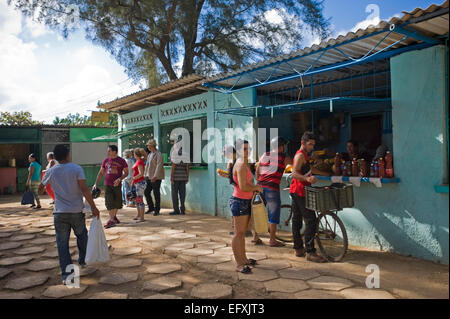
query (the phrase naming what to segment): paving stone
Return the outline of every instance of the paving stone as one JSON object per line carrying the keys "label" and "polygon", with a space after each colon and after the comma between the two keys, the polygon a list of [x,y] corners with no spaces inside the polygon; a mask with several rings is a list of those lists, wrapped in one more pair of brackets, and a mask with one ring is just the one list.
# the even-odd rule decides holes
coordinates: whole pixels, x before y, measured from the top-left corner
{"label": "paving stone", "polygon": [[129,258],[124,258],[122,259],[116,260],[109,263],[109,266],[116,268],[130,268],[140,266],[142,265],[143,260],[139,259]]}
{"label": "paving stone", "polygon": [[182,297],[174,295],[166,294],[157,294],[143,298],[144,299],[182,299]]}
{"label": "paving stone", "polygon": [[186,221],[186,224],[204,224],[205,222],[198,220],[194,220],[190,221]]}
{"label": "paving stone", "polygon": [[0,293],[0,300],[11,299],[32,299],[33,297],[33,295],[29,293]]}
{"label": "paving stone", "polygon": [[167,291],[171,289],[180,288],[182,285],[182,281],[176,278],[168,277],[161,277],[148,281],[144,282],[143,290],[149,290],[159,292],[163,292]]}
{"label": "paving stone", "polygon": [[267,255],[266,254],[258,253],[253,253],[247,252],[246,254],[247,258],[249,258],[257,260],[257,261],[267,259]]}
{"label": "paving stone", "polygon": [[33,239],[37,236],[34,234],[24,234],[26,235],[21,235],[13,236],[8,239],[11,241],[21,241]]}
{"label": "paving stone", "polygon": [[183,239],[196,238],[197,236],[196,234],[182,233],[176,233],[178,234],[174,234],[168,235],[168,238],[177,239]]}
{"label": "paving stone", "polygon": [[337,277],[329,276],[320,276],[307,282],[312,288],[319,289],[337,291],[353,286],[352,282],[346,279]]}
{"label": "paving stone", "polygon": [[231,261],[231,256],[223,255],[218,255],[214,254],[212,255],[200,256],[197,258],[197,262],[202,263],[212,264],[216,264],[223,263]]}
{"label": "paving stone", "polygon": [[278,270],[287,268],[291,267],[291,265],[288,261],[279,259],[266,259],[258,262],[258,264],[254,267],[259,268],[275,270]]}
{"label": "paving stone", "polygon": [[23,234],[34,234],[41,233],[45,232],[45,229],[37,228],[29,228],[24,230],[20,233]]}
{"label": "paving stone", "polygon": [[47,237],[43,238],[39,238],[31,241],[28,243],[37,245],[44,244],[55,243],[56,241],[56,237]]}
{"label": "paving stone", "polygon": [[0,279],[1,279],[5,277],[9,274],[12,273],[12,270],[5,268],[0,268]]}
{"label": "paving stone", "polygon": [[19,227],[3,227],[5,228],[0,228],[0,233],[10,233],[14,232],[21,231],[21,228]]}
{"label": "paving stone", "polygon": [[384,290],[378,289],[356,288],[348,288],[350,289],[345,289],[339,292],[347,299],[395,299],[395,297],[393,296],[388,292]]}
{"label": "paving stone", "polygon": [[59,260],[41,260],[37,261],[34,261],[31,263],[27,265],[26,269],[32,271],[42,271],[51,269],[59,267]]}
{"label": "paving stone", "polygon": [[13,235],[11,234],[13,233],[0,233],[0,238],[7,238]]}
{"label": "paving stone", "polygon": [[297,293],[293,296],[297,299],[343,299],[343,297],[337,292],[313,289],[308,289],[310,290],[305,290]]}
{"label": "paving stone", "polygon": [[82,286],[79,288],[70,288],[64,285],[57,285],[55,286],[51,286],[47,288],[43,294],[43,296],[47,297],[56,298],[61,298],[68,297],[80,294],[84,292],[87,288],[87,286]]}
{"label": "paving stone", "polygon": [[225,248],[214,249],[214,254],[227,255],[234,255],[232,248],[233,247],[223,247]]}
{"label": "paving stone", "polygon": [[183,240],[184,243],[189,243],[198,244],[210,242],[210,239],[208,238],[194,237],[192,238],[188,238]]}
{"label": "paving stone", "polygon": [[0,251],[5,250],[15,249],[21,247],[23,244],[19,242],[8,242],[0,244]]}
{"label": "paving stone", "polygon": [[194,244],[192,243],[176,243],[178,244],[173,244],[166,247],[165,246],[165,251],[182,251],[187,249],[191,249],[194,248]]}
{"label": "paving stone", "polygon": [[110,291],[102,291],[104,292],[97,293],[93,296],[88,299],[128,299],[128,294],[124,293],[118,293]]}
{"label": "paving stone", "polygon": [[121,235],[114,235],[106,234],[105,236],[107,241],[110,241],[115,240],[121,237],[119,236]]}
{"label": "paving stone", "polygon": [[34,259],[33,257],[27,256],[18,256],[20,257],[16,257],[4,258],[0,259],[0,266],[6,266],[22,264],[26,263]]}
{"label": "paving stone", "polygon": [[140,237],[139,241],[160,241],[165,239],[166,237],[164,235],[160,234],[156,234],[152,235],[144,236]]}
{"label": "paving stone", "polygon": [[239,272],[238,271],[239,279],[240,280],[262,281],[267,281],[272,280],[278,278],[278,276],[275,271],[271,270],[252,268],[252,273],[248,274],[243,274]]}
{"label": "paving stone", "polygon": [[232,297],[232,288],[231,286],[219,283],[208,283],[206,284],[201,284],[194,287],[191,291],[191,297],[201,299],[226,299]]}
{"label": "paving stone", "polygon": [[312,269],[304,269],[290,268],[288,269],[284,269],[279,271],[280,276],[283,278],[296,279],[303,280],[307,280],[318,277],[321,275],[316,271]]}
{"label": "paving stone", "polygon": [[167,235],[171,235],[180,233],[184,233],[184,230],[174,229],[166,229],[168,230],[163,230],[158,233],[160,234]]}
{"label": "paving stone", "polygon": [[142,251],[142,247],[125,247],[123,248],[115,248],[112,253],[115,255],[124,256],[126,256],[141,253]]}
{"label": "paving stone", "polygon": [[118,273],[116,274],[109,274],[105,276],[101,277],[99,282],[103,284],[118,285],[124,284],[130,282],[137,281],[140,274],[136,273]]}
{"label": "paving stone", "polygon": [[226,246],[226,244],[224,243],[213,242],[209,242],[207,243],[202,243],[197,245],[198,248],[205,249],[213,249],[225,248]]}
{"label": "paving stone", "polygon": [[151,273],[160,274],[166,274],[182,270],[182,266],[178,264],[170,264],[162,263],[160,264],[152,265],[147,267],[147,272]]}
{"label": "paving stone", "polygon": [[53,221],[49,222],[51,221],[47,222],[41,222],[33,224],[33,227],[41,228],[50,227],[48,226],[53,226],[54,224],[54,222]]}
{"label": "paving stone", "polygon": [[28,255],[32,254],[39,253],[43,252],[45,249],[44,247],[38,246],[34,246],[32,247],[28,247],[19,249],[14,251],[15,254],[22,255]]}
{"label": "paving stone", "polygon": [[17,290],[21,290],[37,286],[39,286],[45,283],[49,278],[49,276],[45,274],[35,274],[37,275],[32,275],[21,277],[8,281],[4,287],[4,288],[8,289]]}
{"label": "paving stone", "polygon": [[41,233],[44,235],[51,236],[55,236],[56,234],[55,230],[45,230],[45,231]]}
{"label": "paving stone", "polygon": [[236,267],[236,263],[234,262],[228,262],[226,263],[222,263],[217,265],[216,268],[218,271],[235,272]]}
{"label": "paving stone", "polygon": [[188,249],[183,251],[184,256],[185,255],[192,256],[200,256],[212,254],[214,253],[213,250],[207,249],[195,248],[191,248],[193,249]]}
{"label": "paving stone", "polygon": [[88,267],[82,267],[80,270],[80,275],[81,277],[88,276],[94,273],[98,270],[97,268],[90,266],[86,266]]}
{"label": "paving stone", "polygon": [[[73,248],[77,247],[77,243],[76,240],[71,240],[73,241],[69,241],[69,248]],[[53,247],[57,248],[57,244],[54,244]],[[55,240],[55,238],[53,238],[53,243]],[[48,237],[47,239],[49,239]]]}
{"label": "paving stone", "polygon": [[[46,257],[55,258],[59,256],[58,251],[57,249],[51,249],[53,250],[48,250],[40,257]],[[76,253],[75,252],[74,250],[70,250],[70,254],[72,255]]]}
{"label": "paving stone", "polygon": [[309,287],[305,282],[301,280],[289,279],[288,279],[281,278],[270,281],[264,283],[264,284],[268,292],[278,292],[293,293],[304,290],[309,289]]}

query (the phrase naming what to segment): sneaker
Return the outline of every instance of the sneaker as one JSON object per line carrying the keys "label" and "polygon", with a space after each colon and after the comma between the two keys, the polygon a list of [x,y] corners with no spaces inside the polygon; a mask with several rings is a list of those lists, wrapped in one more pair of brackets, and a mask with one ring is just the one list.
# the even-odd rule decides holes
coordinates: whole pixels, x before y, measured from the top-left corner
{"label": "sneaker", "polygon": [[177,212],[173,211],[174,212],[169,213],[169,215],[178,215],[181,213]]}
{"label": "sneaker", "polygon": [[317,253],[307,253],[306,256],[306,260],[313,262],[319,263],[323,263],[328,262],[326,261],[328,260],[321,256],[316,254]]}
{"label": "sneaker", "polygon": [[116,226],[116,222],[111,220],[110,220],[103,226],[106,228],[110,228]]}
{"label": "sneaker", "polygon": [[183,211],[179,213],[182,215],[185,215],[185,212]]}
{"label": "sneaker", "polygon": [[155,209],[150,209],[146,211],[145,214],[149,214],[155,211],[153,210]]}
{"label": "sneaker", "polygon": [[28,208],[32,208],[36,206],[37,205],[33,204]]}
{"label": "sneaker", "polygon": [[295,256],[300,257],[305,257],[305,249],[303,248],[299,249],[295,249]]}
{"label": "sneaker", "polygon": [[41,207],[42,206],[38,205],[37,206],[32,209],[38,210],[36,209],[41,209]]}
{"label": "sneaker", "polygon": [[114,218],[115,223],[117,224],[121,223],[120,222],[117,217],[116,215]]}
{"label": "sneaker", "polygon": [[158,216],[159,214],[160,213],[155,211],[153,214],[153,216]]}

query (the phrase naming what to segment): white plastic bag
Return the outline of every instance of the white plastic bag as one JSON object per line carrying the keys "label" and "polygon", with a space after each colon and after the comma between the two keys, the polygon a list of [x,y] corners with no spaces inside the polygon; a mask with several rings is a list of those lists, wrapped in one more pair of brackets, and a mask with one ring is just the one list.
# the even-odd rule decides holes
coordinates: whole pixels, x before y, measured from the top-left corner
{"label": "white plastic bag", "polygon": [[109,255],[108,246],[105,235],[102,223],[99,217],[94,217],[91,222],[88,238],[86,257],[85,260],[86,264],[90,264],[103,263],[109,261],[110,257]]}
{"label": "white plastic bag", "polygon": [[92,214],[92,210],[90,204],[86,201],[88,200],[84,200],[84,202],[83,213],[88,214],[86,213]]}

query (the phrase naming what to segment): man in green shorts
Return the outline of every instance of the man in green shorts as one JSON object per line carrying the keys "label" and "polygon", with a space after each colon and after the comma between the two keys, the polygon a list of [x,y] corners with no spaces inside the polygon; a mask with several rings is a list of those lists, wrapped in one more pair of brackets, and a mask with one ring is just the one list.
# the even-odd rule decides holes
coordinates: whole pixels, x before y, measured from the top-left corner
{"label": "man in green shorts", "polygon": [[105,228],[110,228],[121,222],[117,218],[118,209],[122,209],[122,196],[121,183],[128,175],[128,164],[124,159],[118,156],[118,149],[116,145],[108,145],[108,157],[103,162],[95,183],[92,188],[96,188],[103,175],[105,175],[105,204],[110,216],[109,221],[105,224]]}

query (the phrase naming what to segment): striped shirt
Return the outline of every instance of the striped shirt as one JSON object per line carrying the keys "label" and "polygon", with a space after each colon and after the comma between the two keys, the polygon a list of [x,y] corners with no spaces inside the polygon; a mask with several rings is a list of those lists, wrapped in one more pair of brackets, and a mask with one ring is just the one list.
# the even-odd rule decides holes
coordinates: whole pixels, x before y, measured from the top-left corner
{"label": "striped shirt", "polygon": [[174,165],[173,170],[174,170],[173,175],[173,180],[176,181],[187,181],[188,179],[187,167],[190,164],[181,162],[177,164],[173,163],[172,165]]}
{"label": "striped shirt", "polygon": [[259,167],[259,171],[258,184],[263,187],[279,191],[280,189],[280,185],[283,174],[286,167],[285,162],[286,155],[283,153],[266,152],[262,157],[260,161]]}

